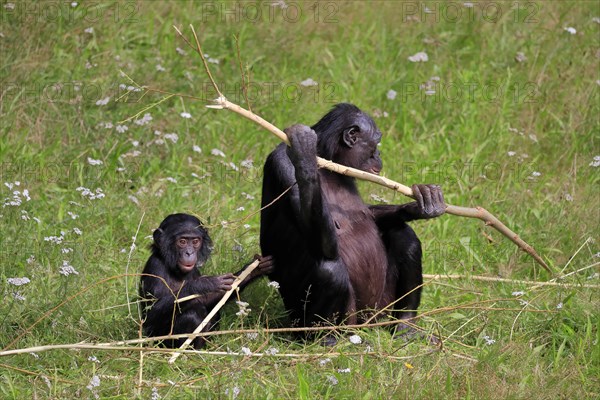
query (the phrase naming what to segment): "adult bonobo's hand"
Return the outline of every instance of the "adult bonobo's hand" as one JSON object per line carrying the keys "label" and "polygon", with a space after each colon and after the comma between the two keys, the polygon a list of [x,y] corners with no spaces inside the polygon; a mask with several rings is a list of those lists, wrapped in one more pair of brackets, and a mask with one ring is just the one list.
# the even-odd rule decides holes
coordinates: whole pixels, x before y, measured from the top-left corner
{"label": "adult bonobo's hand", "polygon": [[290,147],[288,147],[287,152],[288,156],[296,169],[301,171],[304,177],[316,174],[317,168],[317,163],[316,159],[317,151],[317,136],[314,130],[307,126],[300,124],[296,124],[284,130],[290,142]]}
{"label": "adult bonobo's hand", "polygon": [[274,261],[272,256],[261,256],[257,254],[254,256],[254,260],[259,260],[259,265],[252,271],[251,276],[256,277],[271,273],[273,272],[274,268]]}
{"label": "adult bonobo's hand", "polygon": [[427,219],[437,217],[445,213],[446,207],[441,187],[439,185],[425,184],[416,184],[411,186],[419,209],[420,217],[423,219]]}

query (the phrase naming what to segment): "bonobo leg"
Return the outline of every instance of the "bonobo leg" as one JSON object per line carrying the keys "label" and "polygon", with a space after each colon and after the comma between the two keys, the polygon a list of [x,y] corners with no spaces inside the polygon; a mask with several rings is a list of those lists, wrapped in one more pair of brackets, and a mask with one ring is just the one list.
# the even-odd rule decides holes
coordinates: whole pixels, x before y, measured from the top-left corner
{"label": "bonobo leg", "polygon": [[352,324],[356,322],[355,309],[355,299],[347,268],[340,259],[336,260],[325,260],[317,268],[311,280],[310,286],[307,289],[306,302],[304,306],[305,319],[305,326],[311,326],[321,324],[325,322],[337,324],[348,323]]}
{"label": "bonobo leg", "polygon": [[[197,314],[188,312],[180,315],[175,319],[175,323],[173,327],[173,334],[191,333],[200,325],[203,319]],[[186,338],[181,338],[179,339],[167,340],[165,345],[170,348],[180,347],[185,342]],[[205,339],[202,337],[197,337],[192,341],[192,345],[195,349],[199,349],[203,347],[205,343]],[[211,321],[203,331],[208,331],[212,329],[214,324]]]}
{"label": "bonobo leg", "polygon": [[[410,320],[416,316],[416,311],[420,303],[422,278],[422,251],[420,241],[412,228],[405,223],[401,223],[396,227],[388,229],[381,234],[386,248],[388,259],[388,272],[383,306],[393,303],[391,315],[401,320]],[[409,328],[406,324],[400,323],[397,327],[397,332]]]}

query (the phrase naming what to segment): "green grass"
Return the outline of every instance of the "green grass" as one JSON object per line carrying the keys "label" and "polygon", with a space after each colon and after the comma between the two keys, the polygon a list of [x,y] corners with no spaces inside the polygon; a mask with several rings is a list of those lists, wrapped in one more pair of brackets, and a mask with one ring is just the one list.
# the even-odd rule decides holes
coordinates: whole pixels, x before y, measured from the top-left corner
{"label": "green grass", "polygon": [[[462,2],[353,2],[289,3],[288,13],[261,3],[175,2],[71,3],[65,2],[3,3],[0,12],[0,111],[1,199],[11,199],[16,189],[23,203],[0,209],[0,288],[5,299],[0,306],[0,348],[17,349],[43,345],[137,339],[136,277],[147,258],[151,232],[169,212],[193,212],[208,224],[216,248],[206,273],[232,272],[258,252],[259,215],[247,216],[259,209],[262,162],[278,140],[237,115],[204,108],[205,102],[156,94],[124,96],[118,85],[144,85],[207,99],[214,97],[199,59],[172,30],[174,24],[190,35],[188,24],[195,25],[206,53],[220,62],[210,68],[229,99],[246,106],[239,89],[240,76],[235,37],[239,39],[243,64],[252,73],[252,110],[281,128],[297,123],[314,124],[334,103],[348,100],[374,116],[384,135],[381,146],[385,175],[402,183],[441,183],[449,204],[486,207],[539,251],[555,271],[576,272],[565,280],[573,284],[599,284],[600,167],[591,165],[600,152],[599,94],[600,30],[600,5],[591,1],[475,2],[470,14]],[[360,329],[361,345],[350,344],[344,331],[334,349],[292,340],[287,334],[233,334],[214,336],[206,350],[241,352],[242,346],[259,353],[274,347],[279,354],[254,357],[235,355],[186,355],[170,366],[164,353],[146,353],[141,364],[138,351],[58,350],[0,357],[0,396],[4,398],[152,398],[232,398],[236,398],[485,399],[592,399],[600,397],[599,302],[597,287],[541,287],[471,280],[473,274],[544,282],[552,277],[505,238],[474,220],[447,216],[413,225],[423,241],[425,274],[462,274],[466,278],[426,283],[423,295],[420,326],[448,338],[439,352],[424,343],[393,340],[385,328]],[[262,280],[241,294],[253,311],[243,321],[237,317],[235,304],[224,307],[221,329],[278,327],[287,325],[279,295]],[[391,202],[406,202],[400,195],[371,184],[359,184],[366,201],[372,193]],[[148,125],[121,122],[155,103]],[[76,189],[101,189],[106,197],[90,201]],[[426,96],[419,86],[437,76],[435,95]],[[430,61],[412,64],[407,57],[423,50]],[[79,273],[65,277],[59,273],[64,261]],[[31,282],[17,288],[7,279],[26,276]],[[298,84],[309,77],[320,83],[320,90]],[[128,253],[139,224],[140,230],[130,259]],[[60,245],[44,239],[64,234]],[[518,51],[526,54],[525,62],[514,61]],[[177,142],[163,138],[166,133],[177,133]],[[223,150],[225,159],[211,154],[212,149]],[[240,167],[246,159],[254,160],[251,168]],[[385,95],[392,89],[398,93],[393,101]],[[100,386],[87,388],[95,375]],[[101,165],[89,165],[88,158],[102,161]],[[109,97],[106,106],[95,103]]]}

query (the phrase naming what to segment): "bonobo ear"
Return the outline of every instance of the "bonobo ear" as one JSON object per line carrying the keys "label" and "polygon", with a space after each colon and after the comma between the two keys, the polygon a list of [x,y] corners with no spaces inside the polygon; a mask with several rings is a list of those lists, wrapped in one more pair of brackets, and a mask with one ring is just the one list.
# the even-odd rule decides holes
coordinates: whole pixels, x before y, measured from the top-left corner
{"label": "bonobo ear", "polygon": [[342,133],[342,139],[344,143],[347,147],[352,148],[357,141],[360,133],[359,127],[353,126],[349,128],[346,128]]}
{"label": "bonobo ear", "polygon": [[158,245],[159,245],[161,237],[164,232],[161,228],[158,228],[154,230],[153,235],[154,242]]}

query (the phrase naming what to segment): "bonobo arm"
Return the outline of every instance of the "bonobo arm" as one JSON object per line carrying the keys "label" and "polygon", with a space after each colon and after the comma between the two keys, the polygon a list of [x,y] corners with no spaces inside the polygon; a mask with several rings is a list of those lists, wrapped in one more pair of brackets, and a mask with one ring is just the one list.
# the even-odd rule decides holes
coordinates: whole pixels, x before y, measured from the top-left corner
{"label": "bonobo arm", "polygon": [[[178,277],[169,273],[164,265],[157,260],[153,260],[156,268],[150,268],[145,271],[146,273],[162,277],[162,279],[151,276],[143,276],[141,290],[143,297],[147,299],[152,298],[156,299],[151,311],[153,313],[172,315],[175,300],[188,296],[197,294],[202,296],[199,300],[205,304],[209,304],[220,299],[223,295],[225,291],[229,290],[235,279],[234,275],[230,273],[217,276],[200,276],[197,271],[191,272],[182,277]],[[183,302],[180,306],[184,309],[193,302]]]}
{"label": "bonobo arm", "polygon": [[323,197],[316,158],[317,154],[317,135],[310,127],[298,124],[290,127],[285,130],[291,145],[286,151],[294,167],[296,181],[299,189],[291,195],[298,196],[297,202],[291,201],[299,208],[297,214],[309,240],[314,244],[313,248],[326,258],[333,259],[338,257],[337,238],[333,221]]}
{"label": "bonobo arm", "polygon": [[[248,277],[247,277],[240,283],[239,288],[242,289],[258,277],[274,272],[274,264],[272,256],[262,256],[258,255],[254,255],[253,261],[259,260],[259,265],[252,271]],[[239,271],[234,275],[238,276],[253,262],[247,264]]]}
{"label": "bonobo arm", "polygon": [[430,219],[444,214],[446,207],[441,187],[438,185],[424,185],[413,185],[412,188],[416,201],[400,205],[373,205],[369,206],[376,223],[380,229],[387,229],[396,226],[401,223],[421,219]]}

